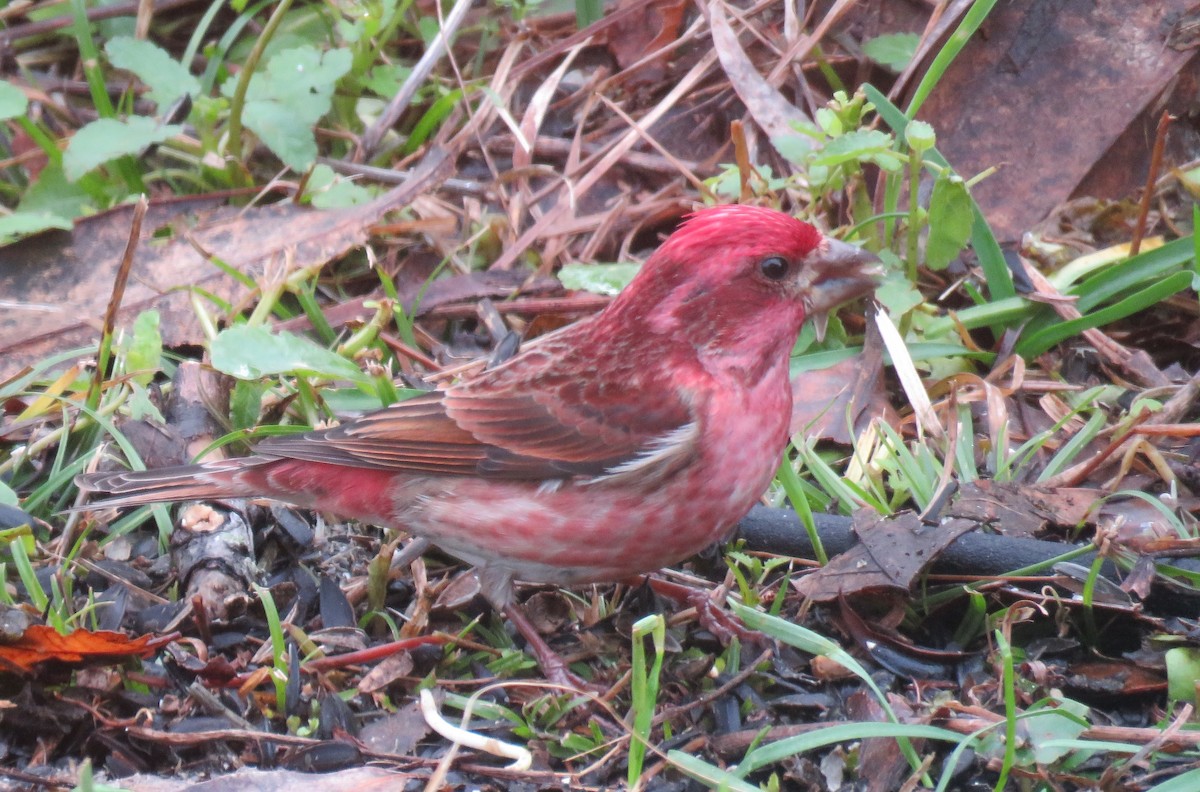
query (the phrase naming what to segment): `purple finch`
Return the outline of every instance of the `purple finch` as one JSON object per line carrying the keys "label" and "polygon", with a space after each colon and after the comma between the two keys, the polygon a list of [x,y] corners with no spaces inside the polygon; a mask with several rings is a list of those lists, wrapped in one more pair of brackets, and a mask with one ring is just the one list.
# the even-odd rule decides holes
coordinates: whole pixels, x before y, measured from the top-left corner
{"label": "purple finch", "polygon": [[875,256],[825,236],[810,225],[778,211],[731,204],[697,211],[652,255],[626,289],[603,311],[544,339],[503,364],[464,381],[323,430],[263,441],[253,456],[143,472],[117,472],[79,477],[80,487],[113,494],[99,505],[125,506],[172,500],[263,496],[409,532],[476,566],[487,599],[513,619],[553,678],[564,679],[563,668],[542,655],[540,639],[513,605],[513,580],[569,585],[620,580],[678,562],[721,539],[767,489],[788,439],[790,412],[789,355],[803,321],[872,291]]}

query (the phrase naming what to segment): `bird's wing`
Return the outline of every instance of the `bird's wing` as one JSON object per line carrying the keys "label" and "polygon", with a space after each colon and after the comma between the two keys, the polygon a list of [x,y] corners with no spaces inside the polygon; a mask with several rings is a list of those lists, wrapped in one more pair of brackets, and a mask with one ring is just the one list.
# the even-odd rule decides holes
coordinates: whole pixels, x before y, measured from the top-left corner
{"label": "bird's wing", "polygon": [[261,455],[367,468],[405,470],[415,472],[460,475],[472,474],[486,457],[487,449],[446,415],[442,392],[434,392],[407,400],[351,420],[333,428],[270,438],[259,443],[254,450]]}
{"label": "bird's wing", "polygon": [[499,478],[540,480],[582,477],[601,482],[629,479],[650,482],[684,466],[695,455],[700,426],[689,400],[677,388],[639,388],[636,382],[601,382],[596,377],[563,375],[537,363],[537,355],[528,364],[502,368],[444,391],[416,397],[329,429],[265,440],[254,450],[265,455],[419,474],[474,475]]}
{"label": "bird's wing", "polygon": [[574,476],[607,478],[620,475],[661,476],[686,463],[694,452],[700,429],[697,415],[685,392],[662,381],[649,380],[646,375],[603,364],[606,375],[600,378],[591,372],[560,373],[547,368],[531,379],[498,376],[466,383],[447,392],[445,399],[447,415],[489,447],[487,458],[480,464],[480,473],[535,478]]}

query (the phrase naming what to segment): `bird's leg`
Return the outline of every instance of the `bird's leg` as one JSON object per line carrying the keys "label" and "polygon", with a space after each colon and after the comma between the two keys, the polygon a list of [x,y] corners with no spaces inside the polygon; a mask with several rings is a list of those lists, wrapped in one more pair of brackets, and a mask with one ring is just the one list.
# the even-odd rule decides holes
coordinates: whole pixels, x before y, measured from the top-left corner
{"label": "bird's leg", "polygon": [[544,640],[518,604],[512,602],[500,610],[526,641],[542,672],[551,683],[585,691],[592,687],[588,682],[569,670],[566,660]]}
{"label": "bird's leg", "polygon": [[424,555],[431,546],[431,544],[428,540],[421,537],[412,537],[408,544],[401,550],[393,555],[389,565],[391,569],[398,569],[407,566],[417,559]]}
{"label": "bird's leg", "polygon": [[480,580],[483,595],[496,610],[508,619],[527,643],[542,672],[549,681],[555,684],[586,691],[592,687],[589,683],[570,671],[564,658],[548,645],[515,600],[511,575],[489,568],[478,568],[477,573]]}

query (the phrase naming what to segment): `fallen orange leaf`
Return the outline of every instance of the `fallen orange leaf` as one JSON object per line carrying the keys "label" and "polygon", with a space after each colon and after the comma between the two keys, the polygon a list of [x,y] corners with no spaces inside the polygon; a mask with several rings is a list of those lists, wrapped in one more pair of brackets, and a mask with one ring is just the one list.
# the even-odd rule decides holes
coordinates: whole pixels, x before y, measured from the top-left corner
{"label": "fallen orange leaf", "polygon": [[37,664],[50,661],[72,664],[81,664],[114,661],[129,656],[147,657],[160,646],[175,638],[176,634],[157,637],[148,634],[134,639],[120,632],[76,630],[64,636],[50,626],[34,625],[27,628],[17,641],[0,644],[0,666],[16,671],[31,672]]}

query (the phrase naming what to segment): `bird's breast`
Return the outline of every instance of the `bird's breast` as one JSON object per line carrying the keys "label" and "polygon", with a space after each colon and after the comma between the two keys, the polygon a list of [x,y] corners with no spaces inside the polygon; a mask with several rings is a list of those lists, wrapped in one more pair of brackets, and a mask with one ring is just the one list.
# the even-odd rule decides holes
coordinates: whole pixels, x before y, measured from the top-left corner
{"label": "bird's breast", "polygon": [[791,396],[786,364],[773,366],[761,379],[749,386],[724,388],[713,393],[705,418],[705,453],[697,472],[701,476],[708,475],[712,486],[724,489],[734,512],[733,521],[740,519],[763,494],[773,477],[786,444],[791,410]]}

